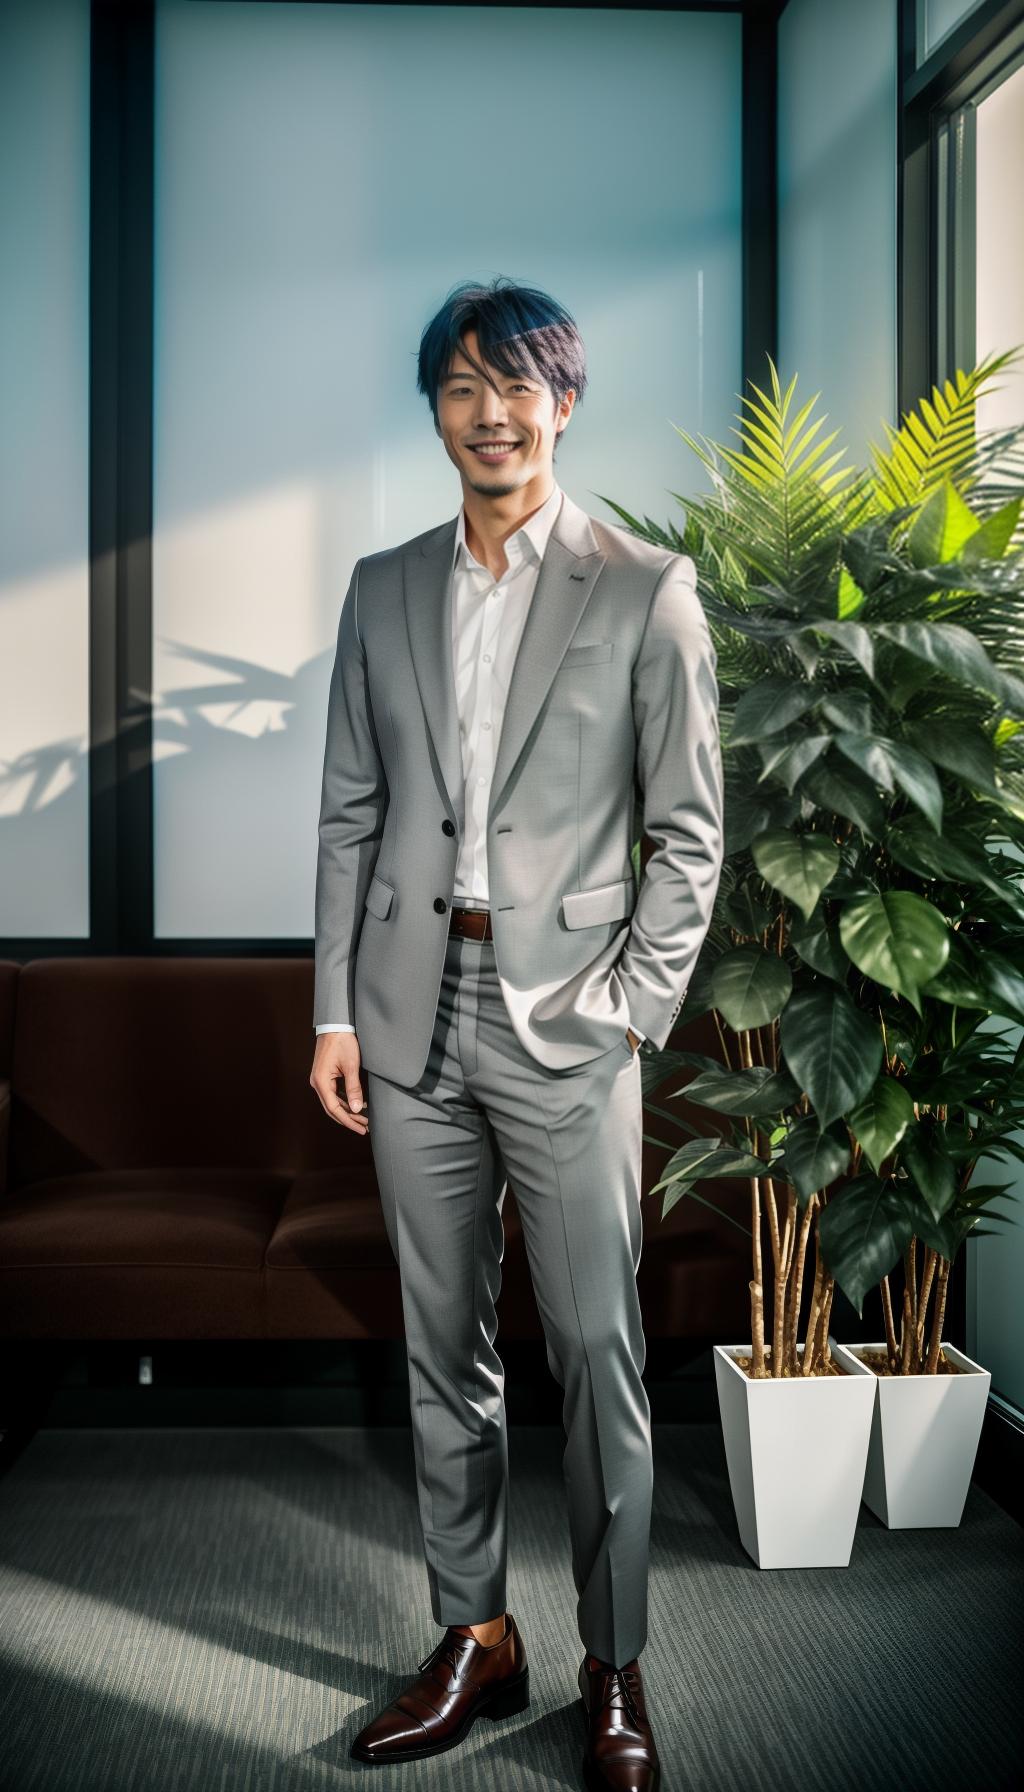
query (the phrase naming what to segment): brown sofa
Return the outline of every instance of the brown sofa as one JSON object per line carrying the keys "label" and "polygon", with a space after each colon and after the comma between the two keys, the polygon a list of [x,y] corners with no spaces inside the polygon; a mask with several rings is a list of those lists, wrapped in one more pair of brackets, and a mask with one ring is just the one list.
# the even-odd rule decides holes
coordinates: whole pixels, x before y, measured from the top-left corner
{"label": "brown sofa", "polygon": [[[327,1120],[308,1082],[313,1050],[311,959],[65,958],[0,963],[0,1337],[12,1339],[257,1339],[386,1338],[402,1336],[400,1285],[383,1222],[369,1142]],[[748,1336],[749,1245],[741,1232],[695,1201],[681,1200],[662,1222],[659,1195],[644,1198],[645,1242],[638,1279],[648,1338]],[[512,1186],[504,1207],[506,1240],[498,1323],[504,1337],[541,1337]],[[718,1183],[707,1192],[746,1221],[744,1187]],[[644,1146],[644,1190],[658,1179],[667,1151],[652,1142]],[[644,1131],[680,1144],[687,1136],[659,1116],[649,1116]],[[698,1051],[714,1049],[697,1027],[684,1040]],[[690,1119],[706,1124],[708,1112],[692,1108]]]}

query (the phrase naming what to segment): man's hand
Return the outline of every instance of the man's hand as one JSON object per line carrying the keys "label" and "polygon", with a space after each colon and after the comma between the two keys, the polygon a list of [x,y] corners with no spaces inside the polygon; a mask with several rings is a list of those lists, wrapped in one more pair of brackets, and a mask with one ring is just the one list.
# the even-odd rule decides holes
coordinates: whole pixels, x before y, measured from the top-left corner
{"label": "man's hand", "polygon": [[[323,1033],[317,1036],[314,1060],[310,1082],[328,1116],[340,1124],[360,1134],[368,1132],[369,1122],[360,1076],[361,1057],[356,1033],[343,1031]],[[343,1098],[339,1098],[335,1087],[339,1079],[343,1086]]]}
{"label": "man's hand", "polygon": [[634,1054],[638,1050],[640,1042],[637,1036],[630,1027],[626,1031],[627,1040],[629,1041]]}

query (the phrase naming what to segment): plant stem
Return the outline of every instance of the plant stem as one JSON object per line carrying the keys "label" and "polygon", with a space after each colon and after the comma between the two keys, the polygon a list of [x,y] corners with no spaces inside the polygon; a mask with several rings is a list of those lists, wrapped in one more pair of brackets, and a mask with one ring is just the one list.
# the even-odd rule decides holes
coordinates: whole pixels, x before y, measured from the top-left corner
{"label": "plant stem", "polygon": [[951,1265],[949,1259],[941,1258],[939,1268],[930,1345],[924,1372],[931,1374],[936,1374],[941,1345],[941,1339],[945,1308],[948,1276]]}
{"label": "plant stem", "polygon": [[812,1194],[805,1209],[799,1232],[799,1237],[796,1252],[792,1302],[790,1312],[790,1329],[787,1344],[787,1357],[792,1375],[800,1372],[800,1364],[797,1349],[799,1319],[807,1241],[818,1202],[817,1194]]}
{"label": "plant stem", "polygon": [[918,1304],[913,1367],[915,1373],[921,1372],[921,1366],[927,1307],[938,1259],[938,1253],[930,1247],[926,1247],[920,1298]]}
{"label": "plant stem", "polygon": [[818,1230],[815,1225],[815,1273],[801,1366],[801,1376],[810,1376],[814,1363],[818,1320],[820,1309],[823,1268]]}
{"label": "plant stem", "polygon": [[820,1327],[821,1341],[821,1361],[826,1370],[832,1359],[828,1339],[831,1308],[835,1285],[834,1277],[826,1274]]}
{"label": "plant stem", "polygon": [[911,1357],[914,1323],[911,1291],[905,1279],[902,1301],[902,1322],[901,1326],[899,1372],[901,1374],[909,1373]]}
{"label": "plant stem", "polygon": [[753,1275],[749,1285],[751,1296],[752,1372],[754,1378],[764,1378],[766,1374],[764,1348],[764,1301],[761,1232],[760,1186],[758,1177],[751,1177],[750,1181],[751,1197],[751,1214],[753,1249]]}
{"label": "plant stem", "polygon": [[896,1373],[898,1356],[892,1308],[891,1290],[887,1273],[882,1279],[881,1288],[886,1337],[887,1356],[890,1373]]}

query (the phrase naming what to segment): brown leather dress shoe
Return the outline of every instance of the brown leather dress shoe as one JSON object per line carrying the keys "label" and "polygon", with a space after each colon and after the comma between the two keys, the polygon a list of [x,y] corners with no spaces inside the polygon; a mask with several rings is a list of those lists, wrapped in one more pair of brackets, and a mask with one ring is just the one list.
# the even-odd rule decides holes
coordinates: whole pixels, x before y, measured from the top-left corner
{"label": "brown leather dress shoe", "polygon": [[473,1636],[449,1626],[437,1645],[419,1666],[421,1670],[355,1738],[349,1751],[356,1759],[375,1764],[393,1763],[425,1757],[453,1747],[463,1740],[478,1717],[485,1715],[493,1720],[520,1712],[529,1706],[529,1675],[525,1647],[513,1617],[507,1613],[506,1635],[495,1645],[482,1645]]}
{"label": "brown leather dress shoe", "polygon": [[591,1668],[589,1654],[581,1665],[578,1675],[587,1727],[587,1741],[583,1757],[583,1780],[589,1792],[656,1792],[660,1784],[660,1763],[647,1713],[641,1673],[636,1659],[618,1668],[603,1663]]}

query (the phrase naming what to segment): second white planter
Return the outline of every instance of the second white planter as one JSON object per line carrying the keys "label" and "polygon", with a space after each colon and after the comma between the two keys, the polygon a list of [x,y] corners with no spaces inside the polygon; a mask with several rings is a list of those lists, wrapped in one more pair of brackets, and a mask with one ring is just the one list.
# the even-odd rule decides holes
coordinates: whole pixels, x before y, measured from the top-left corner
{"label": "second white planter", "polygon": [[847,1371],[840,1375],[751,1379],[734,1359],[751,1354],[751,1344],[713,1346],[716,1379],[728,1472],[741,1543],[760,1568],[848,1566],[860,1508],[875,1399],[874,1377],[841,1346],[830,1341],[832,1356]]}
{"label": "second white planter", "polygon": [[874,1384],[876,1390],[863,1492],[864,1502],[888,1528],[955,1527],[960,1523],[977,1453],[992,1374],[947,1342],[941,1346],[946,1357],[956,1365],[957,1373],[877,1376],[858,1356],[863,1351],[885,1351],[885,1343],[844,1346],[860,1377]]}

